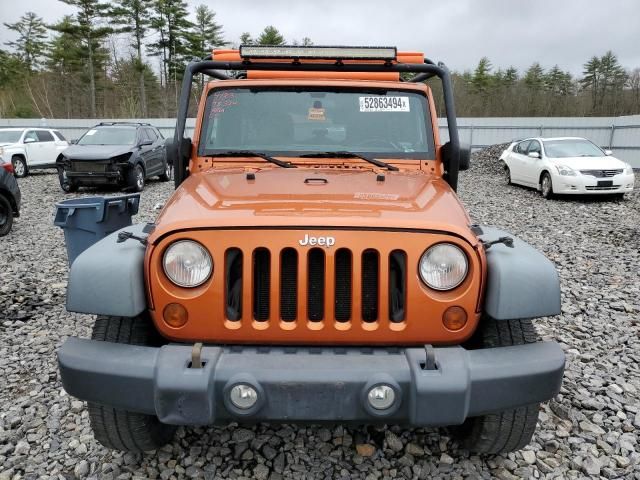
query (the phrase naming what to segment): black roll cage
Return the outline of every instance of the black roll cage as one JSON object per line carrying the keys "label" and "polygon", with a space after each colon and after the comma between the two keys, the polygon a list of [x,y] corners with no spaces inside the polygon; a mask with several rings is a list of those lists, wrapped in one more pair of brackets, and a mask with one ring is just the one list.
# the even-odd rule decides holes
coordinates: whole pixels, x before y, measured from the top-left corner
{"label": "black roll cage", "polygon": [[174,138],[175,160],[174,169],[174,179],[176,188],[188,177],[187,166],[190,151],[186,151],[189,147],[184,140],[184,135],[189,106],[192,84],[195,75],[200,73],[219,80],[228,80],[233,79],[220,70],[235,71],[260,70],[265,71],[302,71],[325,72],[367,72],[378,73],[383,72],[416,73],[408,82],[421,82],[436,76],[441,80],[449,135],[449,154],[444,177],[453,190],[457,189],[459,167],[460,149],[451,77],[448,68],[442,63],[436,64],[427,58],[423,64],[383,63],[343,63],[340,59],[333,63],[301,63],[293,58],[291,63],[277,62],[253,62],[248,60],[232,62],[212,60],[209,58],[191,62],[187,65],[182,82]]}

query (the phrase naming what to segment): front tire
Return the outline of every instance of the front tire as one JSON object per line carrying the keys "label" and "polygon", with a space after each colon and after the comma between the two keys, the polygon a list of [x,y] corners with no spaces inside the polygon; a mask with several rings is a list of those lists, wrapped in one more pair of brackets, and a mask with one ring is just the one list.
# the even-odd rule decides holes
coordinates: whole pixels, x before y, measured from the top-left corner
{"label": "front tire", "polygon": [[[139,452],[155,450],[171,442],[176,430],[175,426],[161,423],[157,416],[138,413],[100,405],[92,402],[88,402],[88,407],[91,426],[96,439],[107,448],[124,451]],[[102,341],[132,345],[160,347],[164,342],[162,338],[155,329],[150,318],[146,316],[140,316],[132,318],[122,317],[110,317],[98,316],[93,328],[92,339]]]}
{"label": "front tire", "polygon": [[[477,453],[492,454],[504,453],[522,449],[530,442],[536,427],[540,405],[536,403],[506,411],[469,418],[460,426],[452,429],[452,433],[456,436],[463,446],[469,450]],[[531,320],[506,320],[498,321],[488,318],[483,318],[476,332],[467,345],[470,349],[499,347],[535,343],[539,339]]]}
{"label": "front tire", "polygon": [[58,167],[58,174],[60,186],[62,190],[66,193],[72,193],[78,191],[78,186],[76,182],[69,178],[66,174],[64,167]]}
{"label": "front tire", "polygon": [[542,197],[546,199],[550,199],[554,197],[553,189],[553,185],[551,177],[548,172],[544,172],[541,177],[541,193]]}
{"label": "front tire", "polygon": [[138,163],[128,170],[127,175],[127,187],[135,192],[139,192],[143,191],[145,184],[145,173],[144,169],[141,164]]}
{"label": "front tire", "polygon": [[505,164],[504,165],[504,177],[507,185],[512,185],[512,182],[511,175],[509,167]]}
{"label": "front tire", "polygon": [[14,175],[19,178],[25,178],[28,174],[28,170],[27,166],[26,161],[23,157],[17,156],[12,157],[12,163],[14,171]]}
{"label": "front tire", "polygon": [[9,201],[4,195],[0,194],[0,237],[7,235],[12,229],[13,221],[14,216],[12,207]]}

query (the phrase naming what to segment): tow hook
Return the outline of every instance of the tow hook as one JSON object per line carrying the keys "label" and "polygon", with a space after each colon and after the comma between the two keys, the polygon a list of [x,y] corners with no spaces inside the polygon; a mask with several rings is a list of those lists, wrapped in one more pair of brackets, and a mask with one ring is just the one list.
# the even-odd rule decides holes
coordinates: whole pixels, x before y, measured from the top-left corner
{"label": "tow hook", "polygon": [[423,365],[423,370],[436,370],[437,368],[435,358],[435,350],[433,346],[429,344],[424,346],[425,352],[425,361]]}
{"label": "tow hook", "polygon": [[502,243],[503,244],[509,248],[514,248],[513,243],[513,237],[504,236],[503,237],[499,237],[497,240],[489,241],[488,242],[482,241],[483,247],[484,245],[485,250],[487,250],[493,245]]}
{"label": "tow hook", "polygon": [[203,363],[201,357],[202,350],[203,346],[203,343],[199,342],[193,345],[191,353],[191,361],[190,368],[195,369],[199,369],[203,368]]}

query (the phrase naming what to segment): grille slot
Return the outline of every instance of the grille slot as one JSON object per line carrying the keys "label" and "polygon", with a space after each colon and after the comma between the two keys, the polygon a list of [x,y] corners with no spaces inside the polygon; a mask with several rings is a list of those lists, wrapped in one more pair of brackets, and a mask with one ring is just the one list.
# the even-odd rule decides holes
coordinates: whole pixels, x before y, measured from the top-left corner
{"label": "grille slot", "polygon": [[379,256],[377,251],[369,249],[362,252],[361,300],[362,320],[366,322],[372,322],[378,320],[379,274]]}
{"label": "grille slot", "polygon": [[389,320],[393,322],[399,322],[404,321],[406,312],[407,278],[406,274],[407,261],[406,252],[399,250],[393,250],[389,257]]}
{"label": "grille slot", "polygon": [[237,248],[229,248],[225,254],[225,310],[226,318],[233,321],[238,321],[242,316],[242,287],[243,255],[241,250]]}
{"label": "grille slot", "polygon": [[297,317],[297,305],[298,301],[297,297],[298,283],[298,254],[296,250],[292,248],[286,248],[281,252],[280,267],[280,316],[283,321],[295,321]]}
{"label": "grille slot", "polygon": [[586,186],[585,189],[589,191],[603,191],[616,190],[620,188],[620,185],[614,185],[610,186]]}
{"label": "grille slot", "polygon": [[335,307],[335,317],[336,321],[343,322],[350,320],[351,316],[352,292],[352,254],[348,249],[342,248],[336,251],[335,258],[335,290],[334,295]]}
{"label": "grille slot", "polygon": [[270,280],[271,276],[270,267],[270,252],[265,248],[257,248],[253,254],[253,315],[255,320],[260,321],[268,320],[270,308]]}
{"label": "grille slot", "polygon": [[309,250],[307,261],[307,315],[309,320],[314,321],[320,321],[324,318],[325,262],[325,254],[323,250],[316,248]]}
{"label": "grille slot", "polygon": [[91,173],[93,172],[98,173],[102,173],[107,171],[107,163],[100,163],[93,161],[79,161],[77,162],[72,162],[72,171],[79,172],[86,172]]}

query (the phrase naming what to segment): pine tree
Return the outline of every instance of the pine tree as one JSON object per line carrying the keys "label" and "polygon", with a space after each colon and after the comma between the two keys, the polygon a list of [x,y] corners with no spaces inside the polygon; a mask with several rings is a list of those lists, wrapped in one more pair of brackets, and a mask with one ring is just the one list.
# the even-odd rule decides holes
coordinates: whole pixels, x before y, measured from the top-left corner
{"label": "pine tree", "polygon": [[283,36],[274,26],[267,26],[260,35],[257,42],[260,45],[282,45],[286,42]]}
{"label": "pine tree", "polygon": [[215,21],[215,12],[205,5],[199,5],[196,9],[195,13],[196,21],[189,35],[190,49],[191,55],[197,58],[201,58],[207,54],[213,48],[225,45],[226,43],[222,35],[223,33],[222,26]]}
{"label": "pine tree", "polygon": [[145,73],[147,68],[144,62],[143,56],[144,38],[151,24],[151,9],[153,0],[116,0],[114,6],[111,11],[111,15],[115,23],[120,26],[119,31],[132,34],[131,46],[135,49],[136,55],[135,67],[138,73],[137,81],[139,90],[141,114],[145,117],[148,116],[147,98],[145,80]]}
{"label": "pine tree", "polygon": [[487,93],[490,87],[492,82],[490,73],[492,66],[490,60],[486,57],[482,57],[479,62],[475,70],[471,79],[471,84],[474,92],[483,94]]}
{"label": "pine tree", "polygon": [[240,37],[240,45],[251,45],[255,43],[251,36],[249,32],[243,32]]}
{"label": "pine tree", "polygon": [[7,28],[18,33],[18,38],[14,41],[5,42],[6,45],[12,47],[15,51],[17,55],[25,64],[28,72],[33,72],[35,63],[37,69],[45,51],[47,35],[47,31],[46,26],[42,18],[38,16],[33,12],[26,12],[18,22],[12,24],[4,23]]}
{"label": "pine tree", "polygon": [[78,101],[74,102],[74,91],[77,83],[82,81],[84,66],[85,51],[77,35],[73,16],[67,15],[56,24],[50,27],[57,33],[54,37],[49,46],[47,53],[48,60],[47,65],[48,70],[55,74],[52,77],[53,85],[60,93],[60,97],[64,106],[64,114],[60,115],[69,119],[78,114]]}
{"label": "pine tree", "polygon": [[70,29],[67,33],[77,36],[86,52],[86,62],[89,80],[89,100],[90,114],[93,119],[97,116],[96,99],[96,73],[101,63],[105,58],[101,58],[104,53],[100,51],[102,47],[101,43],[112,30],[108,25],[101,25],[109,12],[109,5],[98,0],[59,0],[78,9],[76,20],[73,24],[66,26]]}

